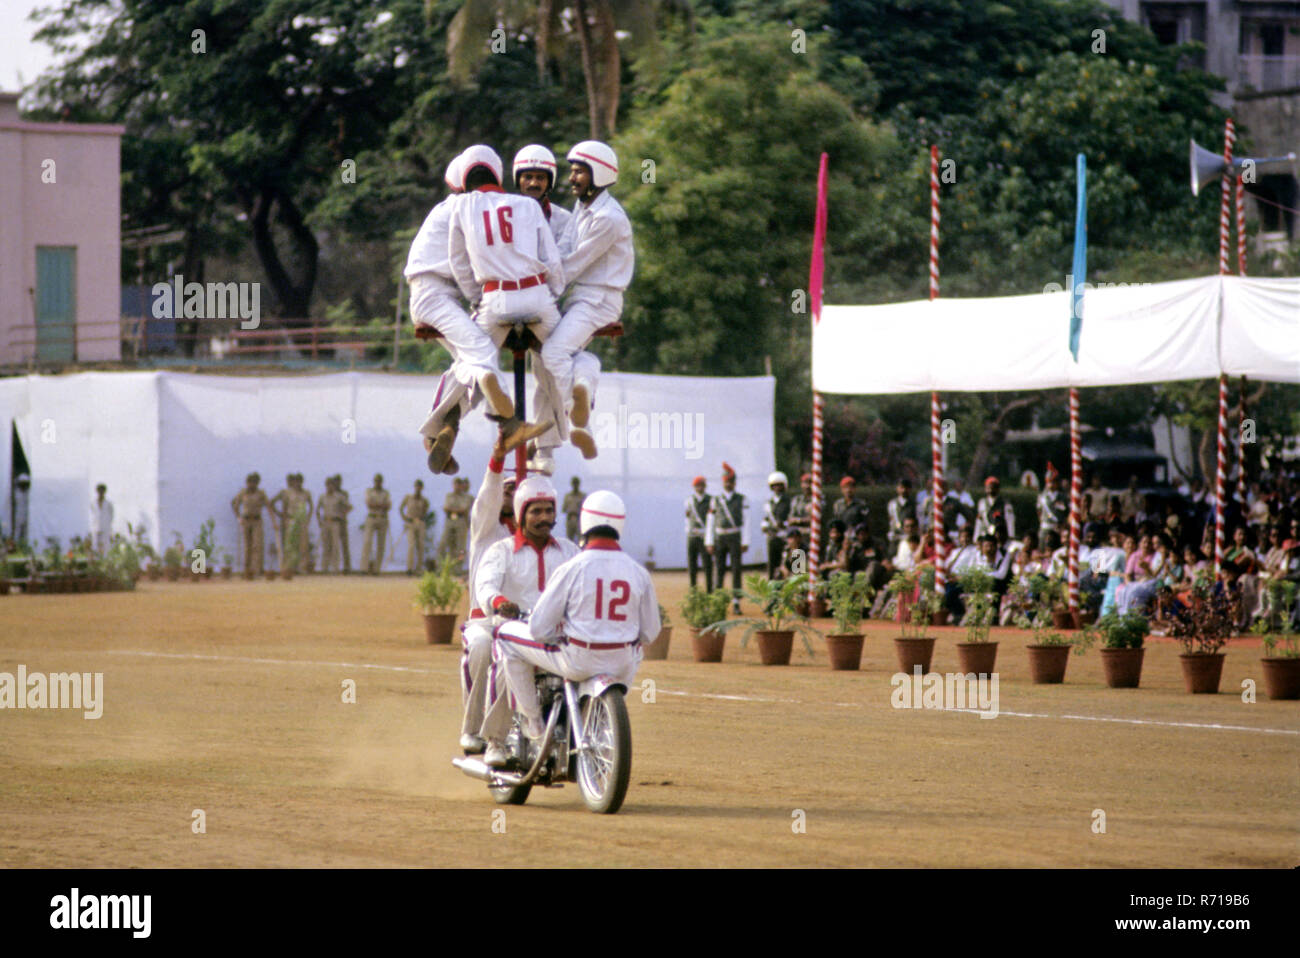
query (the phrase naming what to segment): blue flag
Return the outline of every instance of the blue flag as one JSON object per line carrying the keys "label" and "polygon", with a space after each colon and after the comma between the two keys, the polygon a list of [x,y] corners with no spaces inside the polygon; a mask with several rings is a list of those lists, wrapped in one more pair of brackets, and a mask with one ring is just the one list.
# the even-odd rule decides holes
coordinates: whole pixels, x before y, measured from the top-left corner
{"label": "blue flag", "polygon": [[1086,157],[1081,152],[1077,157],[1077,196],[1075,238],[1070,302],[1071,306],[1071,315],[1069,331],[1069,348],[1077,364],[1082,318],[1083,284],[1086,278],[1087,240],[1086,209]]}

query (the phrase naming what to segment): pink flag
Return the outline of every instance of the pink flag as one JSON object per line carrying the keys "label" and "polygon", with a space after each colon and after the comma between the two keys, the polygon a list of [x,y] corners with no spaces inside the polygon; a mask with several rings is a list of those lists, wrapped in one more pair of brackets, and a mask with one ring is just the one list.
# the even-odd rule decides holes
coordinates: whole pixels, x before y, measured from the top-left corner
{"label": "pink flag", "polygon": [[819,167],[813,244],[810,271],[810,293],[812,314],[814,323],[820,320],[823,295],[824,247],[827,218],[827,173],[828,155],[822,152]]}

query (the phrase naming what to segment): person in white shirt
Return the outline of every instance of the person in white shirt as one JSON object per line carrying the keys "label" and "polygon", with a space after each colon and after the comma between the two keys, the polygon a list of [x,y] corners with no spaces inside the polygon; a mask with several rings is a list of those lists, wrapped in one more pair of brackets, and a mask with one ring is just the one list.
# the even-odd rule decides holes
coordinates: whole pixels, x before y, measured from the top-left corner
{"label": "person in white shirt", "polygon": [[497,378],[499,348],[461,306],[460,297],[472,302],[479,298],[478,287],[455,276],[450,264],[450,238],[453,212],[464,188],[465,156],[476,157],[468,151],[450,162],[444,177],[451,193],[430,211],[411,245],[404,273],[410,288],[410,311],[418,339],[429,340],[440,337],[453,360],[451,368],[440,377],[431,410],[420,430],[428,453],[427,466],[435,474],[456,472],[459,468],[451,454],[461,419],[479,400],[480,395],[486,396],[495,415],[506,425],[511,448],[541,431],[514,419],[514,406]]}
{"label": "person in white shirt", "polygon": [[107,550],[111,541],[114,509],[111,503],[106,498],[106,485],[101,483],[96,486],[96,499],[90,504],[90,526],[93,548],[98,554],[103,555]]}
{"label": "person in white shirt", "polygon": [[[564,270],[570,284],[562,320],[552,336],[541,347],[542,362],[554,381],[557,397],[574,428],[585,430],[589,421],[594,384],[578,375],[575,359],[601,328],[618,322],[622,312],[623,294],[633,276],[634,254],[631,223],[623,209],[608,190],[618,179],[618,158],[608,144],[586,140],[574,146],[566,156],[571,166],[569,183],[577,202],[570,222],[560,242],[564,260]],[[539,454],[544,456],[546,437],[538,442]]]}
{"label": "person in white shirt", "polygon": [[[604,490],[590,494],[583,507],[579,526],[584,538],[583,551],[552,575],[533,608],[529,622],[509,622],[496,629],[495,659],[504,668],[508,688],[523,716],[526,735],[533,740],[545,733],[534,681],[535,667],[572,681],[581,681],[596,675],[608,675],[625,687],[631,687],[643,655],[642,646],[657,639],[661,626],[657,597],[649,572],[620,549],[619,541],[627,514],[623,501],[615,494]],[[509,760],[503,743],[509,724],[506,711],[491,711],[483,732],[489,743],[484,762],[499,768]]]}

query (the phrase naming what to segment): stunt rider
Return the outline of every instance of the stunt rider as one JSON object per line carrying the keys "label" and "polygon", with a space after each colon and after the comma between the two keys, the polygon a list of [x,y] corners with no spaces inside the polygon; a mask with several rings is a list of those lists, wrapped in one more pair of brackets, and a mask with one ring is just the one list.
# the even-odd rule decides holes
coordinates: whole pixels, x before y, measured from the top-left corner
{"label": "stunt rider", "polygon": [[[493,666],[504,668],[508,688],[525,720],[525,735],[534,740],[543,736],[544,728],[533,676],[535,667],[576,682],[598,675],[611,675],[616,683],[631,686],[643,655],[641,646],[657,639],[661,626],[657,597],[648,571],[619,548],[626,512],[622,498],[609,491],[597,491],[586,498],[580,516],[580,530],[584,538],[583,551],[552,574],[533,608],[529,623],[510,621],[497,628]],[[489,743],[484,761],[490,766],[501,768],[510,761],[504,744],[510,717],[504,706],[490,710],[482,732]]]}

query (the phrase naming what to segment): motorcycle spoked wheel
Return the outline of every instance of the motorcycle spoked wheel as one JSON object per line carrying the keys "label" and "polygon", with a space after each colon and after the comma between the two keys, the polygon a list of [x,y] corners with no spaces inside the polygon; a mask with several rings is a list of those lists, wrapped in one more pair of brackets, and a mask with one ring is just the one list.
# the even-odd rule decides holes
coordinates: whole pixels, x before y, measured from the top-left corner
{"label": "motorcycle spoked wheel", "polygon": [[618,688],[608,688],[598,697],[588,698],[583,706],[583,722],[584,738],[590,747],[577,755],[577,782],[585,803],[591,811],[603,814],[615,814],[623,803],[629,785],[632,753],[631,729],[623,694]]}
{"label": "motorcycle spoked wheel", "polygon": [[[532,784],[517,786],[495,786],[489,785],[489,790],[493,798],[498,804],[513,805],[521,805],[525,803],[531,792]],[[508,745],[512,754],[520,754],[524,751],[518,747],[522,742],[522,735],[516,723],[508,738]]]}

